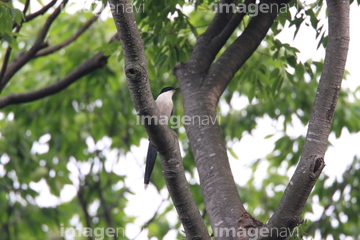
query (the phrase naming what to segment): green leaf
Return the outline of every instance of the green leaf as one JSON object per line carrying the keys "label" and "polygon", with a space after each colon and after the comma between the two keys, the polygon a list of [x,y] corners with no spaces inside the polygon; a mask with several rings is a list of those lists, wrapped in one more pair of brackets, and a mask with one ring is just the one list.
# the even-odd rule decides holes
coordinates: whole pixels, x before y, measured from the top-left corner
{"label": "green leaf", "polygon": [[239,160],[239,158],[232,148],[228,148],[228,150],[232,157],[238,160]]}

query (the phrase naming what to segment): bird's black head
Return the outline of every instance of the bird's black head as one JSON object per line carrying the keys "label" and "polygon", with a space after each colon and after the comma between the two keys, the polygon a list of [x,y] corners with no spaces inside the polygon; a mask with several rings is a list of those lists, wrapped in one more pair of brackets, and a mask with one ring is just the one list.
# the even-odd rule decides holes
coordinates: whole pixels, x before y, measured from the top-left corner
{"label": "bird's black head", "polygon": [[159,95],[165,92],[167,92],[173,90],[177,90],[180,88],[176,87],[167,87],[163,88],[159,94]]}

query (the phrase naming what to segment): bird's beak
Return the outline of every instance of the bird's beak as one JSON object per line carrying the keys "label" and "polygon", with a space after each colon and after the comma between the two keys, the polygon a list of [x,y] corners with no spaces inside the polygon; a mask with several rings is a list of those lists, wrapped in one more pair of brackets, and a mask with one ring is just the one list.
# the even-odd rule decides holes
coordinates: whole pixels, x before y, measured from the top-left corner
{"label": "bird's beak", "polygon": [[173,89],[176,90],[181,89],[178,87],[176,88]]}

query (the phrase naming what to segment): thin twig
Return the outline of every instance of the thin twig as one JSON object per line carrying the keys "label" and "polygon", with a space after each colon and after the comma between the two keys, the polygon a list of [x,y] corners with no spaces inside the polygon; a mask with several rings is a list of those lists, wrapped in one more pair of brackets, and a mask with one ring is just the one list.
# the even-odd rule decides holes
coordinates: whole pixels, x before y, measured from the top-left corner
{"label": "thin twig", "polygon": [[53,5],[54,6],[57,1],[58,0],[54,0],[52,1],[36,12],[25,16],[25,21],[28,22],[37,17],[40,15],[41,15],[47,12],[49,8],[50,9]]}
{"label": "thin twig", "polygon": [[54,52],[57,51],[73,42],[82,34],[95,22],[96,22],[99,17],[100,14],[103,10],[103,8],[97,13],[87,22],[73,35],[72,36],[61,43],[47,48],[38,52],[34,57],[36,58],[38,57],[45,56]]}
{"label": "thin twig", "polygon": [[164,203],[164,202],[168,200],[169,199],[162,199],[161,203],[160,203],[155,211],[154,215],[147,221],[144,223],[141,229],[138,234],[134,237],[134,239],[138,238],[143,231],[149,224],[153,222],[156,217],[157,216],[160,209]]}
{"label": "thin twig", "polygon": [[[30,0],[26,0],[25,5],[24,3],[24,7],[22,11],[24,16],[25,16],[26,12],[27,11],[30,4]],[[13,28],[21,26],[22,24],[25,20],[25,19],[26,18],[22,19],[20,25],[18,25],[14,20],[13,24]]]}
{"label": "thin twig", "polygon": [[[8,61],[9,62],[12,49],[13,48],[9,45],[8,45],[4,58],[3,64],[0,73],[0,86],[5,74],[8,65]],[[15,33],[19,33],[22,26],[22,24],[18,25],[17,24],[15,31],[14,31]],[[24,9],[25,12],[27,10],[25,9],[29,6],[25,6]],[[18,38],[17,37],[15,34],[14,39]]]}
{"label": "thin twig", "polygon": [[[87,197],[85,196],[84,195],[84,190],[85,186],[82,186],[81,182],[83,181],[80,178],[80,174],[79,176],[79,188],[77,193],[78,201],[84,214],[85,219],[86,223],[86,227],[91,228],[92,226],[92,219],[88,210],[88,202],[86,201]],[[87,237],[90,240],[94,240],[93,236],[91,235]],[[88,176],[85,176],[85,183],[86,181],[86,177]],[[79,171],[80,173],[80,168]]]}
{"label": "thin twig", "polygon": [[26,0],[25,4],[24,5],[23,11],[24,17],[26,13],[30,4],[30,0]]}

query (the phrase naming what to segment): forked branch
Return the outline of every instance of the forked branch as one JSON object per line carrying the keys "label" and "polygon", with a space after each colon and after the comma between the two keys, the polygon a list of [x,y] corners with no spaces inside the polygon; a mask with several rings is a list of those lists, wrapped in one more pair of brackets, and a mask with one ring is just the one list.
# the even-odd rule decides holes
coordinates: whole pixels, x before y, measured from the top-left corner
{"label": "forked branch", "polygon": [[36,12],[30,14],[25,16],[25,22],[28,22],[37,17],[44,14],[45,13],[53,6],[56,4],[57,0],[53,0],[50,2],[42,8]]}
{"label": "forked branch", "polygon": [[34,56],[38,51],[47,46],[47,45],[44,41],[47,34],[50,28],[50,27],[54,21],[59,15],[66,4],[67,4],[68,0],[63,0],[62,2],[47,19],[45,23],[33,45],[29,50],[22,54],[21,54],[8,65],[6,69],[2,79],[0,79],[0,92],[1,92],[16,72],[34,57]]}
{"label": "forked branch", "polygon": [[51,46],[38,52],[34,57],[40,57],[48,55],[57,51],[65,47],[73,42],[79,37],[96,22],[99,17],[99,16],[103,10],[103,8],[102,8],[90,19],[73,35],[72,36],[61,43],[53,46]]}
{"label": "forked branch", "polygon": [[261,8],[268,9],[268,11],[262,12],[260,11],[257,16],[255,16],[251,19],[249,24],[244,31],[225,51],[217,60],[209,71],[206,84],[209,90],[213,90],[219,99],[221,95],[235,74],[246,61],[255,51],[263,40],[274,21],[279,12],[282,7],[286,7],[286,1],[282,1],[278,3],[274,1],[265,1],[260,3],[260,5],[267,5],[258,7]]}

